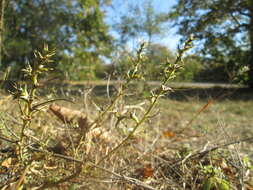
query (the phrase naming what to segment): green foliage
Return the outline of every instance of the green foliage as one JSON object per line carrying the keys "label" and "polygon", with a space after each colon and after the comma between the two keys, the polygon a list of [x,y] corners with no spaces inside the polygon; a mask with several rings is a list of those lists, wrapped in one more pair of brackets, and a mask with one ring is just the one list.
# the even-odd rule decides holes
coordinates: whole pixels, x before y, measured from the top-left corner
{"label": "green foliage", "polygon": [[[23,148],[22,146],[24,134],[24,130],[29,127],[30,127],[31,121],[34,117],[34,115],[48,102],[44,102],[34,105],[34,101],[37,95],[36,93],[37,89],[40,85],[39,80],[39,76],[43,74],[48,72],[51,68],[50,69],[50,65],[53,61],[52,62],[51,57],[56,53],[53,51],[49,51],[47,44],[46,46],[45,44],[43,52],[35,51],[34,53],[35,59],[32,65],[31,64],[27,64],[25,69],[22,70],[24,74],[24,77],[28,79],[28,81],[32,84],[26,83],[23,87],[19,86],[17,86],[16,90],[13,94],[14,99],[18,99],[19,101],[19,105],[21,117],[23,122],[21,131],[20,136],[21,149]],[[22,156],[22,150],[20,150],[21,152],[21,158]]]}
{"label": "green foliage", "polygon": [[64,77],[70,80],[78,81],[83,80],[92,80],[101,79],[105,77],[105,71],[106,73],[105,67],[107,67],[103,64],[103,60],[100,60],[100,57],[93,54],[91,54],[86,56],[86,58],[79,57],[74,55],[72,56],[68,55],[64,55],[62,60],[60,62],[58,69],[64,73]]}
{"label": "green foliage", "polygon": [[[105,66],[105,69],[106,73],[110,74],[112,79],[124,79],[125,75],[125,74],[129,69],[131,67],[132,63],[131,57],[135,56],[134,55],[133,53],[129,53],[129,52],[123,49],[119,49],[121,50],[118,50],[118,54],[119,54],[116,58],[116,55],[113,60],[113,63]],[[143,65],[142,66],[143,68]]]}
{"label": "green foliage", "polygon": [[173,52],[167,48],[167,47],[160,44],[150,43],[147,49],[147,59],[144,67],[145,71],[145,75],[146,79],[153,80],[161,80],[161,79],[163,75],[162,70],[163,72],[163,67],[162,63],[166,62],[171,62],[175,61],[175,57],[174,52]]}
{"label": "green foliage", "polygon": [[[161,80],[163,76],[163,63],[167,61],[171,61],[171,62],[175,61],[175,57],[171,51],[165,46],[158,44],[151,43],[147,45],[147,48],[145,52],[145,58],[144,63],[142,66],[142,72],[146,80]],[[128,52],[123,50],[119,53],[120,55],[119,60],[114,64],[115,70],[118,76],[122,76],[129,68],[131,64],[131,53]]]}
{"label": "green foliage", "polygon": [[127,11],[123,14],[120,17],[119,21],[113,26],[115,30],[119,33],[121,42],[124,45],[127,41],[136,39],[137,38],[147,38],[148,43],[151,43],[154,37],[163,35],[165,31],[165,27],[164,26],[165,22],[167,22],[166,17],[164,13],[158,13],[154,10],[153,5],[151,0],[145,0],[142,5],[138,6],[138,4],[134,5],[135,4],[131,4]]}
{"label": "green foliage", "polygon": [[[108,28],[104,21],[104,14],[101,9],[102,6],[107,5],[107,2],[101,0],[91,1],[74,0],[72,1],[67,0],[57,1],[33,1],[23,0],[21,1],[15,0],[9,2],[5,12],[5,30],[3,34],[4,40],[2,45],[4,48],[1,67],[4,68],[10,66],[16,68],[12,71],[17,71],[24,66],[25,62],[33,57],[33,49],[41,49],[40,45],[42,41],[46,42],[51,47],[57,47],[56,62],[60,62],[59,67],[63,72],[67,72],[72,69],[82,72],[78,69],[87,65],[92,65],[101,64],[101,57],[105,56],[109,56],[111,49],[111,38],[108,32]],[[14,77],[22,77],[17,72],[13,72]],[[67,62],[71,60],[71,67]]]}
{"label": "green foliage", "polygon": [[220,64],[216,64],[212,62],[211,65],[204,65],[202,69],[196,74],[195,79],[196,81],[205,82],[212,82],[217,83],[221,82],[226,83],[232,82],[229,79],[228,73],[226,73],[224,65]]}
{"label": "green foliage", "polygon": [[[243,81],[249,84],[252,84],[253,75],[249,73],[253,71],[253,58],[252,54],[253,46],[253,31],[251,26],[253,21],[252,12],[252,2],[245,0],[240,1],[234,0],[203,1],[185,0],[179,0],[170,15],[170,17],[176,21],[175,24],[179,26],[179,33],[185,36],[190,34],[194,34],[198,42],[198,50],[218,64],[224,65],[225,72],[227,72],[228,80]],[[248,77],[241,75],[240,70],[245,66],[249,67]],[[226,8],[228,4],[230,8]]]}
{"label": "green foliage", "polygon": [[[161,80],[163,76],[163,67],[164,67],[163,63],[166,62],[171,62],[175,61],[176,57],[175,53],[168,49],[167,47],[160,44],[152,43],[150,43],[147,47],[146,54],[146,58],[142,67],[143,72],[146,80],[155,81]],[[184,67],[178,75],[176,79],[176,81],[194,81],[200,78],[198,78],[199,72],[201,72],[203,68],[201,64],[201,58],[197,56],[193,55],[189,55],[185,57],[184,66]],[[116,62],[114,66],[117,74],[121,75],[126,72],[131,64],[131,60],[129,58],[130,55],[126,53],[128,52],[123,51],[121,54],[120,59]]]}
{"label": "green foliage", "polygon": [[201,58],[197,56],[193,55],[189,55],[185,57],[184,66],[182,70],[176,80],[179,81],[185,81],[189,82],[193,81],[197,81],[197,78],[199,74],[203,69],[203,64],[202,66]]}
{"label": "green foliage", "polygon": [[206,166],[205,165],[202,169],[206,176],[205,180],[203,182],[202,190],[210,190],[214,189],[221,190],[229,190],[231,185],[230,184],[227,180],[224,179],[224,175],[221,170],[220,168],[217,168],[210,165]]}

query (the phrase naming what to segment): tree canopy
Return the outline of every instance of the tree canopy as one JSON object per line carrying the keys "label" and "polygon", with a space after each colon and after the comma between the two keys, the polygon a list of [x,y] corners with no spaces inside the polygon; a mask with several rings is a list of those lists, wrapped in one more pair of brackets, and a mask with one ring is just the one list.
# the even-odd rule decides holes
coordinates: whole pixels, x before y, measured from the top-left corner
{"label": "tree canopy", "polygon": [[164,24],[167,22],[166,17],[167,19],[166,14],[165,14],[154,9],[152,0],[144,0],[141,6],[137,4],[131,4],[126,12],[120,15],[119,20],[115,23],[114,28],[116,30],[120,37],[121,43],[124,43],[135,38],[141,38],[145,39],[150,43],[152,42],[153,38],[157,36],[161,36],[164,34],[165,30]]}
{"label": "tree canopy", "polygon": [[[101,7],[106,5],[107,1],[101,0],[88,1],[82,0],[62,0],[58,1],[54,0],[7,0],[7,4],[5,8],[5,19],[3,32],[2,35],[3,37],[2,48],[3,46],[1,67],[4,68],[11,65],[18,69],[24,65],[26,61],[32,57],[33,50],[41,48],[45,42],[52,48],[57,48],[58,62],[63,62],[66,57],[79,59],[79,64],[87,64],[88,61],[93,61],[94,64],[103,56],[108,56],[110,52],[111,37],[108,33],[108,27],[104,22],[104,13],[101,8]],[[65,61],[61,68],[71,67]]]}
{"label": "tree canopy", "polygon": [[[1,15],[0,20],[0,70],[11,66],[13,73],[10,78],[17,78],[21,76],[20,69],[24,67],[27,61],[32,59],[34,50],[43,48],[44,43],[57,50],[56,61],[57,65],[51,65],[63,73],[69,80],[77,80],[103,78],[109,67],[105,63],[117,63],[122,65],[117,66],[119,71],[126,72],[129,66],[128,54],[137,47],[139,39],[147,41],[149,45],[146,52],[149,59],[145,65],[148,80],[157,80],[160,75],[160,64],[173,52],[164,45],[166,33],[169,29],[168,22],[172,20],[177,27],[180,34],[186,39],[190,34],[194,34],[196,51],[190,59],[191,64],[184,71],[180,80],[195,80],[196,73],[201,71],[201,80],[208,73],[214,73],[222,77],[206,77],[210,79],[216,79],[220,82],[235,81],[243,81],[253,87],[253,4],[251,0],[209,0],[205,1],[189,0],[178,0],[172,10],[167,12],[155,9],[155,1],[149,0],[143,0],[138,2],[128,1],[120,8],[121,4],[115,4],[113,11],[110,3],[116,2],[108,0],[2,0],[0,4]],[[106,17],[106,11],[113,14],[113,18]]]}
{"label": "tree canopy", "polygon": [[253,86],[253,19],[253,2],[250,0],[209,0],[205,1],[189,0],[178,0],[177,4],[174,7],[173,11],[169,14],[171,18],[175,20],[175,23],[179,28],[178,32],[185,37],[194,34],[197,41],[196,45],[203,54],[208,56],[208,58],[225,65],[225,68],[228,68],[228,72],[235,70],[240,71],[243,67],[248,66],[249,71],[244,79],[249,86]]}

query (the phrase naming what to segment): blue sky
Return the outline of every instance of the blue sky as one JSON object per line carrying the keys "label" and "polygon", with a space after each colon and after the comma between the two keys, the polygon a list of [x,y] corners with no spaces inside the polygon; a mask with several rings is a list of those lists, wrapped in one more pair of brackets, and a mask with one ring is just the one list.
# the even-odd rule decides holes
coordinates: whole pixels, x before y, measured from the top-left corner
{"label": "blue sky", "polygon": [[[107,9],[107,15],[106,22],[110,24],[115,22],[119,17],[122,14],[127,14],[128,9],[130,5],[137,5],[142,6],[142,5],[146,0],[112,0],[112,7]],[[167,26],[165,33],[162,37],[159,38],[154,40],[155,43],[160,43],[166,46],[170,49],[172,50],[176,50],[180,36],[176,34],[176,28],[173,28],[169,26]],[[171,7],[175,4],[177,0],[151,0],[152,3],[156,12],[164,12],[166,13],[170,11]],[[111,30],[112,35],[116,37],[117,37],[116,33]]]}

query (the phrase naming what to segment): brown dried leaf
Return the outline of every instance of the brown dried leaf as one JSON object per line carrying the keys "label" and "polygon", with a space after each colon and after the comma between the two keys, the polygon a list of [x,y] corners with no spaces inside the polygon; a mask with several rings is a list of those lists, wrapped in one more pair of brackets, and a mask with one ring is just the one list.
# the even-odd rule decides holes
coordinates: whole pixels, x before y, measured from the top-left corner
{"label": "brown dried leaf", "polygon": [[3,167],[10,168],[10,167],[12,163],[12,158],[8,158],[4,160],[1,165]]}
{"label": "brown dried leaf", "polygon": [[91,122],[87,116],[83,113],[79,111],[75,110],[74,110],[60,106],[56,105],[57,104],[52,104],[51,106],[50,104],[49,110],[55,115],[64,123],[72,123],[77,122],[78,126],[80,127],[81,131],[82,134],[86,134],[88,132],[89,128],[89,123],[92,123]]}
{"label": "brown dried leaf", "polygon": [[233,172],[231,166],[230,168],[224,160],[222,160],[220,164],[220,168],[221,168],[224,174],[226,174],[226,176],[229,176],[233,178],[235,177],[235,173]]}
{"label": "brown dried leaf", "polygon": [[86,117],[82,112],[75,110],[70,109],[65,107],[59,106],[55,104],[53,104],[49,106],[49,110],[53,113],[64,123],[73,123],[74,121],[75,120],[79,118]]}
{"label": "brown dried leaf", "polygon": [[47,166],[45,163],[43,166],[44,169],[49,170],[54,170],[58,168],[58,166],[57,165],[53,166]]}
{"label": "brown dried leaf", "polygon": [[32,155],[31,160],[36,161],[37,161],[41,160],[45,158],[45,154],[44,154],[41,152],[36,152]]}
{"label": "brown dried leaf", "polygon": [[253,186],[252,186],[248,184],[244,185],[246,186],[246,190],[253,190]]}
{"label": "brown dried leaf", "polygon": [[108,143],[109,143],[111,139],[110,136],[108,132],[100,128],[96,128],[89,132],[89,134],[93,137],[91,138],[96,138]]}
{"label": "brown dried leaf", "polygon": [[96,128],[88,132],[86,138],[87,136],[86,145],[86,154],[89,154],[91,148],[92,142],[92,140],[96,140],[95,139],[103,141],[104,143],[108,143],[111,142],[111,138],[110,137],[109,132],[106,131],[100,128]]}
{"label": "brown dried leaf", "polygon": [[171,131],[166,130],[168,131],[163,131],[163,136],[167,138],[171,138],[175,137],[176,134]]}
{"label": "brown dried leaf", "polygon": [[61,141],[57,142],[54,146],[48,148],[48,150],[58,154],[65,154],[67,150],[66,151],[66,146],[63,141]]}
{"label": "brown dried leaf", "polygon": [[148,178],[153,176],[154,172],[153,168],[152,168],[151,164],[147,164],[145,167],[137,169],[136,171],[135,169],[135,172],[137,176],[137,177],[141,178],[140,177],[144,178]]}
{"label": "brown dried leaf", "polygon": [[[80,141],[85,141],[86,145],[86,153],[89,153],[91,148],[92,140],[97,139],[101,140],[107,143],[111,141],[110,134],[109,136],[108,132],[98,127],[92,130],[90,130],[90,124],[92,123],[86,115],[79,111],[66,108],[55,104],[51,104],[49,108],[50,111],[59,118],[62,122],[67,123],[72,123],[76,122],[78,124],[80,131],[78,132],[79,136],[78,141],[77,139],[77,144],[80,144]],[[65,151],[61,151],[63,146],[56,146],[57,150],[55,151],[54,149],[54,152],[63,152]]]}

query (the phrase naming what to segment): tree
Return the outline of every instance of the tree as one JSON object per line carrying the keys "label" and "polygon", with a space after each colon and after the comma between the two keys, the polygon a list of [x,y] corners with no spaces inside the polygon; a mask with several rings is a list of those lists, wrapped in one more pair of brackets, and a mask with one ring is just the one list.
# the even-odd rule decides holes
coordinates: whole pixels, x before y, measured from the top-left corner
{"label": "tree", "polygon": [[168,60],[172,62],[175,60],[175,56],[174,53],[165,46],[161,44],[155,43],[150,43],[148,47],[147,55],[147,60],[144,66],[146,78],[150,80],[161,80],[163,76],[163,69],[164,65],[166,62]]}
{"label": "tree", "polygon": [[[145,51],[145,61],[142,65],[141,69],[146,80],[159,80],[163,78],[163,71],[164,65],[168,59],[171,62],[175,61],[176,56],[175,56],[174,52],[173,52],[165,46],[161,44],[155,43],[150,43],[148,47],[148,51]],[[116,64],[110,66],[110,69],[114,69],[117,74],[117,76],[121,76],[128,72],[129,68],[130,67],[132,63],[130,57],[134,56],[133,55],[132,53],[124,50],[121,50],[119,58],[117,60]]]}
{"label": "tree", "polygon": [[166,55],[172,55],[168,48],[162,45],[155,43],[155,37],[161,37],[164,33],[167,20],[165,13],[161,12],[155,11],[151,0],[140,1],[141,3],[136,2],[130,4],[128,8],[125,8],[127,11],[122,14],[119,18],[120,19],[113,24],[114,29],[119,35],[119,48],[124,47],[118,51],[121,55],[121,59],[116,67],[119,72],[125,71],[129,64],[127,56],[131,51],[126,51],[126,44],[129,45],[127,42],[134,42],[130,45],[130,49],[134,49],[136,46],[136,39],[142,39],[148,42],[148,44],[146,52],[149,58],[146,64],[145,63],[146,78],[152,80],[159,79],[161,70],[161,65],[166,59]]}
{"label": "tree", "polygon": [[163,34],[165,30],[164,24],[167,22],[166,18],[167,18],[165,14],[160,12],[156,12],[153,7],[152,1],[151,0],[147,0],[141,3],[141,5],[137,4],[131,4],[127,11],[123,14],[121,16],[118,22],[114,25],[114,29],[119,33],[121,41],[124,44],[126,41],[137,38],[142,38],[147,39],[148,42],[151,43],[154,37],[163,35]]}
{"label": "tree", "polygon": [[0,17],[0,64],[1,66],[2,58],[2,50],[4,45],[3,44],[3,39],[4,23],[4,17],[6,5],[6,1],[4,0],[2,0],[1,3],[0,12],[1,10]]}
{"label": "tree", "polygon": [[[5,51],[2,58],[2,68],[12,65],[16,70],[20,70],[24,65],[27,60],[32,58],[33,50],[40,49],[45,42],[51,47],[55,47],[57,50],[57,62],[59,62],[61,70],[68,70],[70,67],[64,58],[68,57],[72,61],[76,59],[72,67],[78,68],[79,65],[91,64],[90,62],[92,58],[93,63],[98,63],[102,56],[108,56],[110,52],[111,37],[108,33],[108,28],[104,21],[104,14],[101,8],[102,6],[106,5],[107,1],[101,0],[88,1],[82,0],[62,0],[58,1],[54,0],[10,0],[5,12],[5,26],[4,37]],[[80,71],[76,69],[75,71]]]}
{"label": "tree", "polygon": [[[176,57],[176,53],[172,51],[167,47],[161,44],[155,43],[151,43],[149,46],[146,56],[147,56],[147,60],[144,66],[145,78],[151,80],[160,80],[164,77],[163,74],[163,70],[164,64],[168,61],[172,63],[175,61]],[[184,66],[181,70],[177,78],[175,79],[178,81],[194,81],[198,74],[202,69],[201,60],[201,58],[195,55],[187,55],[184,60]]]}
{"label": "tree", "polygon": [[[201,49],[203,54],[222,64],[226,64],[225,68],[233,67],[239,70],[246,65],[249,68],[247,82],[250,87],[253,87],[253,13],[253,0],[209,0],[205,1],[189,0],[178,0],[178,1],[174,8],[170,14],[170,18],[175,19],[175,24],[179,26],[179,33],[185,36],[188,36],[193,33],[198,41],[197,46]],[[244,56],[243,60],[241,56]]]}

